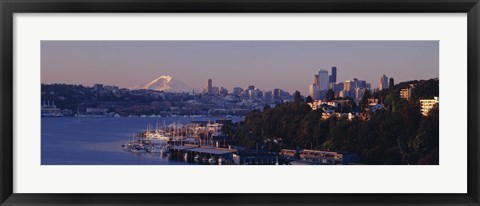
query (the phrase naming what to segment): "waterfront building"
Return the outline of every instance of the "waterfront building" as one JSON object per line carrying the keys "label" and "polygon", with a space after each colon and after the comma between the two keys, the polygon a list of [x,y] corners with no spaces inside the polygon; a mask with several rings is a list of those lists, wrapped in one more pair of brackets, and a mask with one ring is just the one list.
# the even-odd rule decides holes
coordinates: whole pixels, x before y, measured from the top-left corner
{"label": "waterfront building", "polygon": [[106,108],[86,108],[86,113],[89,114],[104,114],[109,110]]}
{"label": "waterfront building", "polygon": [[234,164],[239,165],[274,165],[279,164],[278,156],[277,155],[266,152],[257,151],[249,150],[238,150],[238,152],[234,153],[233,156],[233,160]]}
{"label": "waterfront building", "polygon": [[303,149],[298,155],[301,161],[303,161],[318,165],[327,165],[348,164],[354,162],[359,158],[354,157],[355,155],[344,152],[345,153],[329,151],[317,150]]}
{"label": "waterfront building", "polygon": [[44,117],[62,117],[63,115],[60,109],[55,106],[54,102],[47,101],[47,103],[46,104],[44,100],[42,107],[41,105],[41,116]]}
{"label": "waterfront building", "polygon": [[379,90],[389,89],[388,88],[388,78],[385,74],[380,78],[379,83]]}
{"label": "waterfront building", "polygon": [[300,151],[301,150],[285,149],[281,149],[280,154],[280,156],[284,159],[289,160],[293,160],[298,159],[298,155]]}
{"label": "waterfront building", "polygon": [[439,104],[439,100],[438,97],[434,97],[434,99],[422,99],[420,100],[421,110],[422,115],[427,116],[431,109],[435,107]]}

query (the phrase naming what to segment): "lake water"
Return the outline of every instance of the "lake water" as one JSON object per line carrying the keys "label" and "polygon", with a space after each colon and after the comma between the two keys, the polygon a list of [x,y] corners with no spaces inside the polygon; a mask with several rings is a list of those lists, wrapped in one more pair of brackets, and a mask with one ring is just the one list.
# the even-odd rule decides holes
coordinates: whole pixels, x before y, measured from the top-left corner
{"label": "lake water", "polygon": [[[148,118],[80,118],[76,117],[46,118],[41,118],[41,161],[42,165],[180,165],[191,164],[181,161],[174,161],[162,156],[158,153],[135,153],[127,152],[122,149],[121,145],[126,143],[132,140],[133,135],[145,131],[148,124],[154,129],[156,124],[163,126],[164,122],[168,125],[173,123],[186,124],[192,121],[213,121],[220,118],[210,117],[170,117]],[[242,119],[238,117],[233,119],[235,122]]]}

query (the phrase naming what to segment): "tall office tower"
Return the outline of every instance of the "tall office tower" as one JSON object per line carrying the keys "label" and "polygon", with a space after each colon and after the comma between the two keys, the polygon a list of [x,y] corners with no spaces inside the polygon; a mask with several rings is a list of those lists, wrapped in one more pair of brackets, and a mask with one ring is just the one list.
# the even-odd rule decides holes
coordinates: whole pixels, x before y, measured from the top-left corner
{"label": "tall office tower", "polygon": [[309,87],[309,95],[312,99],[317,100],[321,99],[320,98],[320,92],[319,85],[311,84]]}
{"label": "tall office tower", "polygon": [[318,85],[318,75],[314,75],[314,83],[312,84],[317,85]]}
{"label": "tall office tower", "polygon": [[379,83],[379,90],[389,89],[388,88],[388,78],[385,74],[380,78]]}
{"label": "tall office tower", "polygon": [[318,81],[319,89],[322,90],[327,90],[328,88],[329,79],[328,78],[328,71],[323,69],[320,69],[318,73]]}
{"label": "tall office tower", "polygon": [[330,82],[335,83],[337,80],[337,69],[336,67],[332,67],[332,74],[329,76],[331,76],[330,78]]}
{"label": "tall office tower", "polygon": [[277,98],[275,99],[281,98],[281,96],[282,90],[280,89],[274,89],[273,94],[273,98]]}
{"label": "tall office tower", "polygon": [[212,85],[212,79],[208,79],[207,83],[206,84],[204,89],[204,93],[209,94],[213,94]]}

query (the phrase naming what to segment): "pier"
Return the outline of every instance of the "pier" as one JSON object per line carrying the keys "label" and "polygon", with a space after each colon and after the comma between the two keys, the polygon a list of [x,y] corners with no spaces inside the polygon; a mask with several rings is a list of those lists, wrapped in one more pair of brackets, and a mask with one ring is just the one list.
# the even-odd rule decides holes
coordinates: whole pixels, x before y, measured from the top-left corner
{"label": "pier", "polygon": [[233,154],[237,152],[237,149],[219,148],[206,146],[202,146],[186,144],[182,146],[172,146],[169,150],[170,158],[179,160],[183,160],[189,162],[194,162],[202,164],[233,164]]}

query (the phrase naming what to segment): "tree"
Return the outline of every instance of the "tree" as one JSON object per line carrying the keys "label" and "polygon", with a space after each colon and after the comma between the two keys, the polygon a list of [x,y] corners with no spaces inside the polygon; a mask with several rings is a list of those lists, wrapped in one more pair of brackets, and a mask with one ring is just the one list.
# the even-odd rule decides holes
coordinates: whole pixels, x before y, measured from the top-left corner
{"label": "tree", "polygon": [[366,89],[365,93],[363,95],[361,104],[361,108],[363,109],[367,108],[369,104],[368,103],[368,99],[371,98],[372,94],[371,96],[370,90]]}
{"label": "tree", "polygon": [[391,78],[389,80],[389,89],[387,89],[391,92],[393,92],[394,84],[394,80],[395,79]]}
{"label": "tree", "polygon": [[[261,111],[254,110],[248,113],[243,121],[230,128],[222,128],[225,133],[231,134],[234,144],[252,149],[258,148],[276,152],[280,149],[307,149],[342,150],[359,155],[360,163],[369,164],[439,164],[439,121],[438,108],[433,108],[427,116],[422,116],[418,102],[410,102],[398,98],[398,92],[393,92],[388,89],[371,94],[371,91],[365,91],[362,100],[362,104],[368,101],[368,97],[375,95],[384,100],[389,109],[371,113],[367,120],[340,118],[333,117],[326,119],[322,119],[323,109],[312,110],[306,102],[286,102],[269,109]],[[419,95],[434,95],[437,90],[438,80],[429,82],[420,82],[417,87]],[[352,100],[348,98],[349,102],[343,103],[341,112],[354,111],[356,107]],[[403,88],[406,84],[398,83],[393,89]],[[272,138],[282,139],[281,143],[272,143]],[[301,100],[299,92],[294,96]]]}
{"label": "tree", "polygon": [[294,97],[294,101],[297,102],[303,102],[303,100],[302,100],[300,92],[297,90],[296,92],[295,90]]}
{"label": "tree", "polygon": [[312,103],[313,101],[312,97],[310,96],[307,97],[305,102],[308,103]]}
{"label": "tree", "polygon": [[335,94],[333,90],[332,89],[328,89],[326,96],[326,99],[329,100],[333,100],[335,98]]}
{"label": "tree", "polygon": [[264,111],[270,109],[271,109],[270,105],[266,104],[265,104],[263,108]]}

